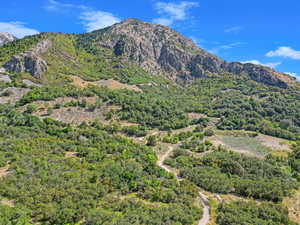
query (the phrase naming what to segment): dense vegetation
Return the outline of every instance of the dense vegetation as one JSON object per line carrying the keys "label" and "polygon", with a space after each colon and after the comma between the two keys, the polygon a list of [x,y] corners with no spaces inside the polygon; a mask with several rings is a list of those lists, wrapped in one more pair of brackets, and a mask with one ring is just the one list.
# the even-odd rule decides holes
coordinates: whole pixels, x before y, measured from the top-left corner
{"label": "dense vegetation", "polygon": [[191,95],[199,96],[203,105],[203,111],[212,116],[222,118],[217,127],[226,130],[238,130],[242,129],[254,131],[258,131],[265,134],[294,140],[299,139],[300,129],[300,121],[299,117],[300,111],[300,97],[299,90],[295,88],[283,89],[259,84],[244,77],[233,77],[230,75],[225,75],[221,77],[219,76],[209,79],[201,79],[198,84],[188,90]]}
{"label": "dense vegetation", "polygon": [[[30,224],[38,222],[45,224],[74,224],[81,221],[81,224],[125,224],[129,223],[150,224],[174,223],[181,224],[191,224],[201,216],[201,210],[193,205],[197,190],[190,182],[178,182],[164,171],[155,166],[156,156],[150,148],[135,144],[131,141],[117,136],[111,136],[104,131],[101,124],[95,123],[91,126],[75,127],[57,122],[50,119],[41,120],[27,113],[23,114],[17,112],[9,106],[1,105],[0,146],[0,167],[9,166],[10,174],[0,180],[0,198],[14,200],[14,212],[7,206],[2,206],[1,217],[2,221],[11,221],[11,224]],[[77,156],[66,157],[67,152],[74,152]]]}
{"label": "dense vegetation", "polygon": [[291,190],[297,187],[297,183],[290,172],[285,171],[281,166],[274,162],[266,160],[260,160],[240,154],[226,151],[221,149],[205,155],[201,160],[191,157],[183,150],[177,151],[173,158],[167,161],[167,164],[180,169],[180,175],[208,191],[220,193],[235,193],[245,197],[251,197],[257,199],[263,199],[277,202],[282,200],[284,196],[287,196]]}
{"label": "dense vegetation", "polygon": [[289,163],[294,173],[294,174],[299,181],[300,181],[300,142],[296,143],[295,143],[292,148],[293,150],[289,157]]}
{"label": "dense vegetation", "polygon": [[288,217],[287,209],[284,208],[279,205],[268,203],[264,203],[258,204],[252,201],[244,202],[246,201],[239,201],[237,202],[225,203],[220,205],[218,209],[217,223],[220,225],[251,225],[279,225],[283,224],[288,225],[296,225],[296,223],[291,222]]}

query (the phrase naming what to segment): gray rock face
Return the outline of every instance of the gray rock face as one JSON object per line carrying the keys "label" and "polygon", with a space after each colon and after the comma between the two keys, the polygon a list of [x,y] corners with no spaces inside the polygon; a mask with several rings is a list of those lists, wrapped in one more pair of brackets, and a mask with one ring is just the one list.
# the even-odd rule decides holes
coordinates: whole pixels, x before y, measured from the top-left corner
{"label": "gray rock face", "polygon": [[184,37],[177,32],[165,26],[152,24],[133,19],[129,19],[117,24],[116,24],[104,30],[95,31],[90,34],[98,36],[99,46],[103,46],[112,48],[115,54],[127,60],[137,64],[150,73],[161,74],[166,76],[180,84],[188,84],[192,82],[194,78],[204,77],[212,73],[222,73],[226,72],[238,75],[245,75],[258,82],[281,87],[288,87],[288,82],[281,80],[283,78],[289,81],[288,75],[280,74],[270,68],[252,64],[244,64],[236,62],[229,63],[216,56],[215,56],[196,46],[191,39]]}
{"label": "gray rock face", "polygon": [[[248,75],[251,79],[261,83],[264,83],[268,85],[276,86],[284,88],[287,87],[288,84],[276,76],[281,74],[278,73],[270,68],[256,65],[249,63],[244,64],[235,62],[232,63],[227,63],[223,65],[223,69],[228,72],[239,75]],[[280,75],[284,76],[283,74]]]}
{"label": "gray rock face", "polygon": [[[138,64],[140,66],[147,71],[156,74],[163,74],[174,80],[182,82],[194,74],[199,77],[205,75],[203,65],[193,66],[193,58],[198,55],[209,57],[218,62],[222,60],[208,53],[201,49],[196,47],[192,40],[184,37],[177,32],[165,26],[147,23],[133,19],[130,19],[111,27],[104,32],[100,31],[98,34],[102,36],[99,45],[104,46],[108,46],[113,49],[116,56],[121,56],[125,59]],[[196,71],[201,72],[196,74]],[[98,31],[93,32],[97,33]]]}
{"label": "gray rock face", "polygon": [[31,81],[32,80],[24,79],[21,81],[29,87],[42,87],[42,85]]}
{"label": "gray rock face", "polygon": [[52,45],[52,44],[51,40],[47,39],[45,39],[38,43],[35,47],[28,51],[12,57],[13,58],[9,61],[3,66],[6,70],[14,72],[26,72],[39,79],[42,77],[43,72],[47,71],[48,67],[46,61],[42,59],[42,54],[46,52]]}
{"label": "gray rock face", "polygon": [[0,47],[7,43],[11,42],[17,39],[16,37],[9,33],[5,32],[0,32]]}
{"label": "gray rock face", "polygon": [[11,78],[7,75],[4,75],[0,74],[0,82],[3,82],[8,83],[12,82]]}
{"label": "gray rock face", "polygon": [[5,74],[6,72],[5,68],[1,67],[0,68],[0,74]]}

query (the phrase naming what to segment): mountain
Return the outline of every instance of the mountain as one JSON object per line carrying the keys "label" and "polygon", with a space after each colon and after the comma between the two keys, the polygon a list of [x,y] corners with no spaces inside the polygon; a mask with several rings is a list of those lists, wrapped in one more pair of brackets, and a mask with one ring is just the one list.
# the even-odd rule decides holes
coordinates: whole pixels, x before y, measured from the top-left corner
{"label": "mountain", "polygon": [[17,39],[16,37],[11,34],[10,34],[6,32],[0,32],[0,47],[9,42],[11,42]]}
{"label": "mountain", "polygon": [[[227,62],[220,58],[209,53],[195,45],[192,40],[165,26],[147,23],[134,19],[129,19],[107,28],[89,33],[76,36],[76,41],[86,50],[91,49],[95,52],[95,48],[110,51],[111,57],[119,58],[123,61],[133,63],[148,72],[154,74],[158,74],[167,78],[181,85],[190,85],[196,78],[206,77],[212,74],[229,73],[236,75],[244,75],[255,81],[266,84],[285,88],[296,83],[295,79],[287,74],[279,73],[270,68],[248,63],[244,64],[237,62]],[[36,77],[41,78],[42,74],[48,69],[47,64],[52,64],[46,61],[40,56],[50,49],[52,39],[44,34],[44,38],[34,47],[28,51],[13,56],[3,67],[14,72],[27,72]],[[67,58],[62,59],[67,61],[72,58]]]}
{"label": "mountain", "polygon": [[238,75],[244,74],[256,81],[276,86],[285,87],[290,83],[295,83],[294,79],[285,74],[278,73],[270,68],[252,64],[244,64],[237,62],[229,63],[215,56],[196,46],[191,39],[185,37],[168,27],[144,22],[134,19],[127,20],[108,28],[83,35],[83,37],[94,42],[98,45],[113,49],[115,55],[124,57],[124,58],[137,64],[150,73],[158,73],[163,74],[180,84],[188,83],[195,78],[204,77],[212,73],[222,73],[226,72]]}
{"label": "mountain", "polygon": [[268,224],[297,225],[300,221],[299,191],[300,183],[300,87],[296,79],[267,67],[236,62],[228,62],[196,46],[190,39],[167,27],[148,23],[133,19],[129,19],[110,27],[85,34],[43,33],[8,42],[0,48],[0,224],[37,224],[126,225],[130,224],[153,225],[169,224],[184,225],[202,224],[235,225],[251,224],[255,225]]}

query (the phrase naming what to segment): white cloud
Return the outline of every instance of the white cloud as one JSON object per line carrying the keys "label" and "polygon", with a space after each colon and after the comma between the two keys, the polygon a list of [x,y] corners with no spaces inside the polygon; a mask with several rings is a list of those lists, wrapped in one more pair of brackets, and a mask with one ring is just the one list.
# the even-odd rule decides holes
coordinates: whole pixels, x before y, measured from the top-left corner
{"label": "white cloud", "polygon": [[196,2],[183,1],[179,3],[178,4],[174,3],[156,2],[155,7],[159,15],[164,15],[164,16],[159,18],[153,19],[153,22],[156,23],[169,26],[173,24],[176,21],[182,21],[187,19],[187,10],[192,7],[194,7],[200,5]]}
{"label": "white cloud", "polygon": [[280,46],[277,50],[268,52],[266,55],[268,57],[274,57],[279,56],[287,58],[295,59],[296,60],[300,60],[300,51],[297,51],[290,47],[286,46],[282,46],[281,48]]}
{"label": "white cloud", "polygon": [[208,51],[213,54],[217,54],[222,50],[226,50],[231,49],[238,46],[245,44],[247,43],[244,42],[233,42],[235,43],[231,43],[226,45],[221,45],[213,48],[209,50]]}
{"label": "white cloud", "polygon": [[18,38],[22,38],[25,36],[37,34],[40,33],[36,30],[31,28],[25,27],[25,23],[21,22],[0,22],[0,32],[7,32],[17,37]]}
{"label": "white cloud", "polygon": [[236,33],[241,30],[242,30],[242,27],[238,26],[233,27],[229,28],[224,31],[226,33]]}
{"label": "white cloud", "polygon": [[263,63],[257,60],[248,60],[250,61],[245,61],[240,63],[249,63],[257,65],[265,66],[268,67],[275,68],[280,65],[281,65],[281,62],[275,62]]}
{"label": "white cloud", "polygon": [[116,23],[120,22],[120,19],[112,14],[112,13],[96,10],[84,5],[79,5],[62,3],[58,1],[54,0],[48,0],[48,4],[45,7],[46,10],[61,13],[65,13],[70,11],[68,10],[77,10],[78,12],[79,17],[78,18],[84,26],[86,31],[88,32],[110,26]]}
{"label": "white cloud", "polygon": [[75,9],[73,8],[82,9],[87,9],[89,8],[83,5],[79,5],[64,3],[58,2],[60,1],[52,0],[48,0],[48,2],[47,4],[44,8],[49,11],[62,12],[63,12],[67,9],[73,9],[71,8]]}
{"label": "white cloud", "polygon": [[82,21],[82,23],[85,27],[88,32],[110,26],[116,23],[120,22],[120,19],[116,17],[112,14],[108,12],[98,11],[85,11],[81,13],[80,18]]}

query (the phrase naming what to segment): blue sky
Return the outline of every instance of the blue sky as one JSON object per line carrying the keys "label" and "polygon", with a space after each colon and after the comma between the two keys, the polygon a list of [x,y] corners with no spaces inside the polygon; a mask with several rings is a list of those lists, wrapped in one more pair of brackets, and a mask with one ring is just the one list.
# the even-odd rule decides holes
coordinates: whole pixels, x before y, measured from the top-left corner
{"label": "blue sky", "polygon": [[232,0],[190,0],[185,1],[169,0],[25,0],[11,0],[0,6],[0,32],[10,32],[19,37],[36,33],[49,31],[56,32],[81,33],[104,27],[128,18],[135,18],[149,22],[160,23],[171,27],[194,40],[199,46],[229,61],[251,62],[272,67],[281,72],[288,72],[300,79],[300,0],[254,0],[250,1]]}

